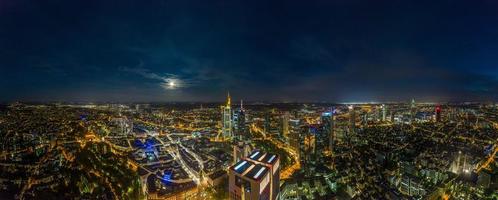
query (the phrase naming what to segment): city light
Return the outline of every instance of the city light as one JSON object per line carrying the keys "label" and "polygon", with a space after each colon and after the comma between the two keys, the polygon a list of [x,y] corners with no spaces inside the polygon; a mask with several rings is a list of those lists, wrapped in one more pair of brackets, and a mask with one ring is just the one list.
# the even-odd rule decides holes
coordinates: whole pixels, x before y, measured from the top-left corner
{"label": "city light", "polygon": [[[46,148],[56,148],[61,150],[61,157],[54,159],[57,165],[72,169],[71,163],[84,161],[88,155],[93,163],[103,162],[103,166],[117,166],[123,175],[115,175],[123,179],[132,174],[128,169],[139,174],[133,176],[144,188],[133,185],[133,181],[125,180],[119,183],[109,182],[110,170],[106,167],[94,168],[92,163],[87,164],[92,178],[101,180],[102,187],[107,187],[112,195],[118,196],[121,191],[129,193],[140,192],[145,195],[181,195],[192,192],[201,196],[206,193],[196,189],[210,186],[214,182],[213,178],[222,183],[223,175],[239,176],[241,182],[247,181],[267,188],[276,183],[275,177],[289,182],[298,181],[303,183],[300,188],[291,183],[277,189],[285,196],[297,193],[304,196],[322,195],[324,199],[337,195],[339,180],[349,184],[356,190],[349,195],[354,197],[368,194],[379,199],[383,198],[387,190],[407,196],[418,197],[434,194],[426,184],[443,183],[451,179],[448,173],[462,178],[452,184],[465,184],[470,174],[477,173],[478,187],[491,187],[494,180],[486,178],[496,167],[495,157],[498,153],[498,147],[492,139],[498,137],[498,130],[494,129],[498,108],[477,106],[470,108],[466,105],[442,105],[439,121],[431,117],[434,112],[434,104],[408,103],[369,105],[371,104],[339,105],[332,110],[344,111],[331,114],[329,106],[310,106],[302,104],[279,107],[273,104],[265,105],[268,109],[254,108],[249,103],[243,110],[224,102],[221,110],[216,104],[210,107],[187,104],[175,107],[170,104],[145,105],[105,104],[73,108],[30,105],[9,106],[10,115],[0,115],[0,122],[10,122],[1,128],[7,130],[27,130],[16,123],[18,119],[35,124],[41,119],[51,127],[64,127],[68,124],[84,127],[67,129],[64,133],[66,141],[53,143],[43,142],[32,148],[20,143],[5,151],[0,158],[13,158],[5,152],[16,152],[14,159],[30,159],[29,154],[53,156],[58,154],[46,154]],[[38,135],[43,129],[37,127],[36,131],[24,133],[35,139],[48,141],[60,132],[49,129]],[[30,196],[29,189],[40,188],[34,184],[29,184],[25,190],[19,190],[19,196]],[[222,136],[223,140],[217,140],[222,129],[222,122],[226,123],[227,134]],[[394,164],[388,174],[386,163],[387,159]],[[265,190],[255,190],[246,185],[245,191],[251,193]],[[472,195],[456,191],[451,191],[459,196]],[[81,180],[87,179],[88,174],[80,172]],[[158,191],[148,191],[152,183]],[[380,189],[376,187],[378,181],[384,184]],[[78,130],[83,130],[83,140],[79,135]],[[82,155],[76,152],[91,150]],[[240,190],[221,190],[227,193]],[[483,149],[477,152],[466,149]],[[26,177],[38,178],[27,173]],[[475,188],[474,183],[465,186]],[[71,145],[74,140],[80,145]],[[34,167],[42,165],[33,162]],[[85,112],[85,122],[81,117]],[[437,167],[430,163],[440,163]],[[53,173],[45,173],[48,178]],[[479,120],[467,120],[471,117]],[[15,170],[24,171],[24,167]],[[239,187],[235,183],[230,187]],[[9,159],[2,162],[10,163]]]}
{"label": "city light", "polygon": [[498,1],[347,1],[218,1],[121,1],[117,4],[104,1],[51,1],[45,4],[27,1],[3,0],[0,6],[0,199],[119,199],[127,200],[170,199],[231,200],[254,199],[268,200],[389,199],[498,199],[498,47],[497,31]]}

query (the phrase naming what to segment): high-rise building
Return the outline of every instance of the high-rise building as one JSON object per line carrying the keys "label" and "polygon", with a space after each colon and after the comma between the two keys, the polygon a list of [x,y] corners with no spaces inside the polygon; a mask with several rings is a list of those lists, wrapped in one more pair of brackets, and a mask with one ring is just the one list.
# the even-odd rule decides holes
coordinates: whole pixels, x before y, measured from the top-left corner
{"label": "high-rise building", "polygon": [[297,153],[298,157],[300,156],[299,150],[300,146],[300,140],[301,142],[300,135],[301,127],[300,129],[301,124],[300,120],[296,120],[294,119],[289,121],[290,126],[289,141],[288,141],[292,149]]}
{"label": "high-rise building", "polygon": [[[367,111],[363,111],[360,115],[362,125],[365,126],[368,124],[369,118],[369,113]],[[377,115],[374,115],[374,117],[375,119]]]}
{"label": "high-rise building", "polygon": [[269,168],[271,173],[270,178],[270,186],[271,188],[270,193],[271,199],[276,199],[279,192],[280,184],[280,160],[279,155],[266,153],[257,150],[253,152],[252,153],[247,159],[257,164],[260,164],[265,166]]}
{"label": "high-rise building", "polygon": [[229,168],[229,187],[230,199],[235,200],[249,199],[262,200],[275,200],[279,192],[280,160],[278,155],[265,153],[260,151],[254,151],[250,156],[239,161]]}
{"label": "high-rise building", "polygon": [[334,132],[334,121],[333,108],[330,112],[326,112],[322,113],[321,120],[322,126],[324,130],[324,134],[326,134],[328,139],[328,148],[331,152],[333,150],[333,146],[335,137]]}
{"label": "high-rise building", "polygon": [[305,175],[309,176],[313,172],[311,171],[311,167],[317,160],[317,143],[319,132],[318,134],[319,128],[314,125],[306,125],[308,126],[303,126],[302,129],[299,139],[299,155],[300,165],[301,165],[303,170],[304,170]]}
{"label": "high-rise building", "polygon": [[289,113],[287,112],[285,112],[282,117],[282,136],[287,139],[289,136]]}
{"label": "high-rise building", "polygon": [[241,101],[240,108],[234,111],[233,118],[234,131],[235,137],[239,140],[246,140],[247,138],[246,120],[245,111],[243,108],[242,99]]}
{"label": "high-rise building", "polygon": [[437,105],[435,109],[435,118],[436,122],[441,122],[441,106],[439,105]]}
{"label": "high-rise building", "polygon": [[350,122],[350,127],[349,125],[350,131],[349,129],[350,135],[351,135],[355,133],[356,126],[355,125],[356,121],[355,110],[353,105],[351,105],[347,108],[349,108]]}
{"label": "high-rise building", "polygon": [[229,196],[231,200],[259,199],[263,199],[267,200],[270,199],[270,177],[269,168],[263,165],[256,164],[250,161],[244,159],[239,161],[229,168]]}
{"label": "high-rise building", "polygon": [[233,163],[235,163],[246,157],[250,154],[252,149],[250,144],[248,142],[244,141],[238,141],[234,143],[233,148]]}
{"label": "high-rise building", "polygon": [[265,112],[264,127],[264,132],[266,135],[270,135],[271,133],[271,116],[270,112]]}
{"label": "high-rise building", "polygon": [[226,105],[222,106],[222,114],[223,112],[222,119],[222,134],[225,139],[231,139],[233,135],[232,117],[231,104],[231,100],[229,92],[227,95],[227,100]]}

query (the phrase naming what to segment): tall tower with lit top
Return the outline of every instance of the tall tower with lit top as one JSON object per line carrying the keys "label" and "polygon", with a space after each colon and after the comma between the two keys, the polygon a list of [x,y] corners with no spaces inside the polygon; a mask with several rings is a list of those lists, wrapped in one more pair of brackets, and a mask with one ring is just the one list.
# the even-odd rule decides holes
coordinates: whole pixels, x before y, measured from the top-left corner
{"label": "tall tower with lit top", "polygon": [[233,135],[232,116],[231,105],[231,100],[229,92],[227,95],[227,100],[226,105],[222,106],[222,133],[224,138],[231,138]]}
{"label": "tall tower with lit top", "polygon": [[441,122],[441,105],[437,105],[435,109],[435,118],[436,122]]}

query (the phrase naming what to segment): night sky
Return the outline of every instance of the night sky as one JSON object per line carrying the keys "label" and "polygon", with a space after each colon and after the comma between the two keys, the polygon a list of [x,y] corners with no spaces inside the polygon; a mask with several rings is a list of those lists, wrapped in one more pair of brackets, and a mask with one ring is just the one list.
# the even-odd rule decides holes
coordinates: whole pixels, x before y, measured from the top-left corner
{"label": "night sky", "polygon": [[170,1],[90,0],[78,1],[0,0],[0,101],[223,101],[228,90],[236,101],[242,98],[248,101],[320,101],[335,102],[368,101],[407,101],[413,98],[418,101],[437,101],[498,100],[498,0],[401,1],[365,0],[284,1],[186,0]]}

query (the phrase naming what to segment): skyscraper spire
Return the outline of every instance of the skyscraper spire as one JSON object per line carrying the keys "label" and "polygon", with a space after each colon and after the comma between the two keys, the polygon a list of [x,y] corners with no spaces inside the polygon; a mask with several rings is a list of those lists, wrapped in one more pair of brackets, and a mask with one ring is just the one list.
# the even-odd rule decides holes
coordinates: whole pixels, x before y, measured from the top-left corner
{"label": "skyscraper spire", "polygon": [[223,114],[223,125],[222,129],[223,137],[227,139],[231,139],[233,135],[232,133],[233,129],[232,120],[232,116],[233,114],[231,110],[231,100],[229,92],[227,94],[227,99],[226,106],[222,106]]}
{"label": "skyscraper spire", "polygon": [[243,110],[243,100],[241,98],[240,106],[240,110]]}

